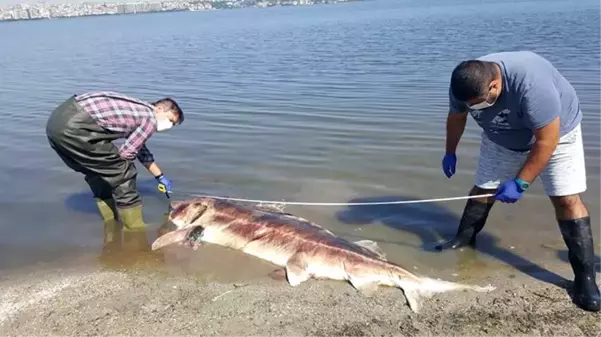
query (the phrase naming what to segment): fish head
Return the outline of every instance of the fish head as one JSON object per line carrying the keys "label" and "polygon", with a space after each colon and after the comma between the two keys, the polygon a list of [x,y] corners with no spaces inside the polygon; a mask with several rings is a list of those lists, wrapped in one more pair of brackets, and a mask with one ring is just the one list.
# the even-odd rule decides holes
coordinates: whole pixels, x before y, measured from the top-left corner
{"label": "fish head", "polygon": [[170,204],[170,211],[168,217],[169,221],[176,226],[176,229],[157,238],[152,245],[152,250],[156,250],[163,247],[174,243],[191,242],[199,242],[202,237],[202,233],[206,224],[203,217],[209,208],[210,204],[205,200],[199,199],[188,201],[172,201]]}
{"label": "fish head", "polygon": [[206,213],[208,206],[205,200],[199,199],[188,201],[173,201],[169,204],[171,209],[168,217],[169,221],[175,225],[179,229],[190,227],[202,226],[202,216]]}

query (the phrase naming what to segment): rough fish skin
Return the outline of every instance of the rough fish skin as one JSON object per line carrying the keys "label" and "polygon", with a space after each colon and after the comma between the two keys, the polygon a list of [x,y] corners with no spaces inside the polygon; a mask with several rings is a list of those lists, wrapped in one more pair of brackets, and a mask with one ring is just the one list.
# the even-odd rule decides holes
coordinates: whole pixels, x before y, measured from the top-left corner
{"label": "rough fish skin", "polygon": [[203,197],[192,200],[171,202],[171,210],[168,219],[179,228],[158,238],[153,242],[152,249],[156,250],[173,243],[189,241],[211,243],[235,249],[272,263],[285,269],[288,282],[293,287],[311,278],[347,281],[354,287],[368,296],[380,286],[390,286],[402,289],[411,311],[419,312],[422,298],[428,298],[437,293],[458,290],[468,290],[480,292],[489,292],[496,288],[490,285],[484,287],[444,281],[414,274],[394,263],[387,261],[385,255],[375,242],[368,240],[352,242],[336,236],[328,230],[308,220],[268,206],[247,206],[232,201]]}

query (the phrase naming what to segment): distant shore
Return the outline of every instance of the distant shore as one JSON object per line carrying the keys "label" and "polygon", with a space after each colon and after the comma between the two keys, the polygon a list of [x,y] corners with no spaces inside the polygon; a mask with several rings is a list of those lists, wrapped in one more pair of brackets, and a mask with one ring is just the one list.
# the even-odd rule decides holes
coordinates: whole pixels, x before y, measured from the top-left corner
{"label": "distant shore", "polygon": [[80,18],[93,17],[116,16],[139,15],[146,15],[166,13],[181,12],[189,12],[192,10],[182,9],[173,9],[175,10],[152,11],[133,13],[112,13],[90,14],[86,14],[70,16],[43,17],[38,17],[19,19],[0,19],[0,22],[9,22],[32,21],[55,20],[62,19]]}
{"label": "distant shore", "polygon": [[127,3],[89,3],[67,4],[36,4],[32,5],[20,4],[0,9],[0,22],[7,22],[33,20],[63,19],[68,18],[96,16],[145,14],[169,12],[198,11],[207,11],[228,9],[257,8],[289,6],[306,6],[322,4],[331,4],[360,1],[365,0],[230,0],[172,0],[174,1]]}

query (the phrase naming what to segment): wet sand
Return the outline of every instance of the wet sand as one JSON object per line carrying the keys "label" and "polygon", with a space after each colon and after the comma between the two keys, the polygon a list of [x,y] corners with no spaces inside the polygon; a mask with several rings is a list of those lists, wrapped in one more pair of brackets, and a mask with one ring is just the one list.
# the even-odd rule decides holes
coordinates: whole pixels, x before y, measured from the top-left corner
{"label": "wet sand", "polygon": [[[570,282],[548,284],[521,273],[503,273],[477,278],[451,280],[482,284],[492,284],[498,288],[489,294],[462,292],[441,294],[423,302],[421,311],[416,314],[409,309],[401,290],[383,287],[371,297],[366,297],[344,282],[310,280],[293,289],[284,281],[266,276],[274,267],[233,251],[213,246],[206,246],[193,253],[188,249],[173,247],[170,255],[137,253],[132,261],[112,259],[105,254],[98,258],[83,255],[80,265],[69,269],[53,265],[31,267],[17,275],[5,276],[0,281],[3,291],[0,309],[0,335],[229,335],[259,336],[272,335],[338,336],[490,335],[541,335],[600,336],[600,315],[580,310],[571,303],[569,295]],[[568,264],[553,266],[554,271],[568,279],[573,278]],[[237,262],[237,273],[211,275],[210,270],[227,270],[226,266]],[[166,268],[167,264],[178,268]]]}

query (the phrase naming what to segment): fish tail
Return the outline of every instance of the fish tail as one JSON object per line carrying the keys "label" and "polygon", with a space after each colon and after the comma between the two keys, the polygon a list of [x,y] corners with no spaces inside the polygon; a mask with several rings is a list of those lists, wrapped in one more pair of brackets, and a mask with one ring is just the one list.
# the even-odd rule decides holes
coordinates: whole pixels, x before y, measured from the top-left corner
{"label": "fish tail", "polygon": [[415,313],[419,312],[423,300],[427,299],[438,293],[443,293],[451,291],[458,291],[463,290],[481,292],[490,292],[496,288],[491,285],[483,286],[471,285],[441,280],[423,276],[412,278],[406,278],[398,276],[394,277],[396,285],[403,290],[405,297],[410,308]]}

